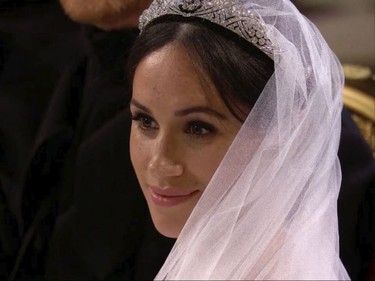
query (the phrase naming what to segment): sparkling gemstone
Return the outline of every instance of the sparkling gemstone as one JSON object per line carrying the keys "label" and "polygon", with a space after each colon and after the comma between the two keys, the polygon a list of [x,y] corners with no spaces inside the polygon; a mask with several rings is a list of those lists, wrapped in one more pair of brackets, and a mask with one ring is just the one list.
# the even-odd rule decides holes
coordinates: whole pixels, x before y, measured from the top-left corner
{"label": "sparkling gemstone", "polygon": [[182,12],[188,13],[192,13],[198,10],[202,5],[201,1],[199,0],[180,0],[179,3],[179,7]]}
{"label": "sparkling gemstone", "polygon": [[276,49],[267,36],[265,31],[266,29],[257,16],[251,12],[251,10],[242,6],[242,1],[226,0],[155,0],[149,9],[144,12],[140,19],[140,29],[143,30],[147,24],[156,18],[165,15],[176,15],[186,17],[196,17],[208,20],[216,24],[220,25],[237,34],[255,45],[267,54],[273,54]]}
{"label": "sparkling gemstone", "polygon": [[264,37],[263,32],[258,30],[256,33],[256,36],[259,38],[263,38]]}

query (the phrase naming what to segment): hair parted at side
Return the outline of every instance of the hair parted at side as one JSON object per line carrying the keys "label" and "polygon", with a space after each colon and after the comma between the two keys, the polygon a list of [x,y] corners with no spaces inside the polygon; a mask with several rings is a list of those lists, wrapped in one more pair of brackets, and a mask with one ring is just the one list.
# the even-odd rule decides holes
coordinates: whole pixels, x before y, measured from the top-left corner
{"label": "hair parted at side", "polygon": [[155,51],[171,43],[178,43],[186,50],[199,74],[209,79],[215,87],[226,105],[233,115],[240,121],[244,121],[252,107],[253,107],[269,79],[274,71],[274,63],[268,56],[251,44],[240,38],[234,34],[205,21],[190,19],[192,20],[170,18],[170,20],[156,21],[145,28],[140,36],[136,41],[131,51],[128,62],[128,67],[129,81],[133,80],[136,68],[143,58]]}
{"label": "hair parted at side", "polygon": [[[216,86],[216,91],[205,91],[208,98],[211,92],[217,92],[235,116],[244,121],[184,225],[156,280],[350,280],[349,276],[340,259],[337,202],[342,176],[337,153],[340,141],[342,102],[342,92],[344,77],[341,64],[315,25],[299,12],[291,0],[155,0],[145,16],[142,32],[130,56],[129,71],[132,79],[139,63],[151,53],[165,46],[178,48],[189,56],[199,79],[210,87]],[[250,31],[259,24],[265,28],[259,34],[259,40],[265,34],[275,48],[270,58],[233,29],[231,23],[247,25],[244,29]],[[185,179],[182,174],[174,182]],[[255,15],[255,22],[246,15]],[[175,61],[168,59],[170,65]]]}

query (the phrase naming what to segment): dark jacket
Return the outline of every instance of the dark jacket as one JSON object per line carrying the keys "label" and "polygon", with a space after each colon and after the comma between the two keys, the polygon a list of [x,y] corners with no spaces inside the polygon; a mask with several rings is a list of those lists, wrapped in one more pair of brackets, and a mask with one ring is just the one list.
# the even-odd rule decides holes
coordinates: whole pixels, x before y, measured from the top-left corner
{"label": "dark jacket", "polygon": [[55,280],[152,279],[162,264],[174,241],[163,237],[156,232],[150,220],[148,210],[131,167],[128,150],[130,117],[127,109],[129,90],[124,74],[126,54],[137,35],[137,30],[108,33],[74,24],[64,14],[56,1],[0,1],[0,226],[0,281],[12,277],[16,280]]}
{"label": "dark jacket", "polygon": [[32,150],[39,127],[44,117],[54,89],[65,68],[66,62],[83,55],[82,48],[78,47],[79,26],[73,23],[62,13],[61,9],[56,1],[0,0],[0,7],[0,280],[4,280],[11,270],[24,235],[25,223],[22,217],[21,208],[21,202],[24,174],[27,169]]}
{"label": "dark jacket", "polygon": [[338,212],[340,243],[340,256],[352,280],[366,280],[369,269],[370,260],[375,258],[375,160],[369,147],[363,138],[348,111],[344,109],[342,115],[342,129],[339,150],[338,154],[342,171],[342,182],[338,200]]}
{"label": "dark jacket", "polygon": [[[130,162],[129,149],[130,118],[128,106],[130,96],[128,83],[124,76],[124,71],[127,54],[137,34],[137,30],[131,30],[116,32],[104,32],[91,28],[83,28],[83,38],[87,56],[73,65],[65,74],[54,94],[38,134],[34,151],[25,180],[23,217],[27,221],[35,239],[41,236],[40,240],[45,242],[39,263],[45,263],[47,280],[89,280],[153,278],[162,264],[174,241],[163,237],[155,231],[149,218],[148,210]],[[35,251],[36,245],[29,245],[29,251]],[[150,254],[150,248],[157,249]],[[33,222],[38,226],[33,228]],[[139,264],[146,264],[145,268]]]}

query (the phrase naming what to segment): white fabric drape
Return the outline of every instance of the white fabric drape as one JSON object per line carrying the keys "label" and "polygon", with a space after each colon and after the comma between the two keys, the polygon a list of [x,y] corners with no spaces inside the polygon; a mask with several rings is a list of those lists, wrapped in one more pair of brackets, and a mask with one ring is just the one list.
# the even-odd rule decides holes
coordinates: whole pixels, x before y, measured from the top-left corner
{"label": "white fabric drape", "polygon": [[315,26],[299,13],[292,3],[286,0],[252,0],[242,2],[264,22],[268,36],[278,49],[274,55],[275,71],[231,146],[189,219],[156,279],[192,280],[196,279],[245,280],[263,279],[282,280],[337,279],[348,280],[348,275],[339,258],[337,210],[337,201],[341,180],[341,173],[337,154],[339,142],[341,122],[343,76],[340,64]]}

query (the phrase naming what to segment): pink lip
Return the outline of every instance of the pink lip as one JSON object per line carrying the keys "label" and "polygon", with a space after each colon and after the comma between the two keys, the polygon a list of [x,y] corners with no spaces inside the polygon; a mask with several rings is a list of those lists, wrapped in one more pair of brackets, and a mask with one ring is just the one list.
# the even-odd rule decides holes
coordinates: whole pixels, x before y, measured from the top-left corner
{"label": "pink lip", "polygon": [[162,189],[158,187],[152,186],[150,186],[150,196],[154,204],[160,206],[166,207],[170,207],[175,206],[187,201],[200,191],[197,190],[193,191],[193,192],[184,193],[178,190],[174,189]]}

